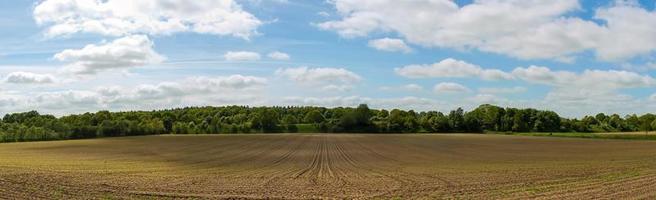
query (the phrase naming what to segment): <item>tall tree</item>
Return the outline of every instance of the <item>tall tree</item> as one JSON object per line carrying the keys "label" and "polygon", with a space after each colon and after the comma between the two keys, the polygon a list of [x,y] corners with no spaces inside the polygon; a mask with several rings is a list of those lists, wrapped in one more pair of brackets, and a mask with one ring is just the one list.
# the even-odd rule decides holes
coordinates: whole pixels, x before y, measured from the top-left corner
{"label": "tall tree", "polygon": [[460,132],[466,131],[465,130],[465,125],[464,114],[464,110],[461,108],[457,108],[456,110],[452,110],[449,114],[448,116],[449,120],[449,124],[453,131]]}

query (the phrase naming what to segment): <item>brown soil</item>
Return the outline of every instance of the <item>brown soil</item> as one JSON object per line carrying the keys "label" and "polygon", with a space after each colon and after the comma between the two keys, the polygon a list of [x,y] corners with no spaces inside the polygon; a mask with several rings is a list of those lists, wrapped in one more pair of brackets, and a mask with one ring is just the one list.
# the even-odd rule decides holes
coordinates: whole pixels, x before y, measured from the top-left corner
{"label": "brown soil", "polygon": [[322,199],[387,199],[394,198],[409,199],[579,199],[656,198],[656,141],[635,141],[526,137],[495,135],[334,135],[327,134],[287,135],[239,135],[153,136],[46,142],[0,144],[0,198],[13,199],[209,199],[225,198]]}

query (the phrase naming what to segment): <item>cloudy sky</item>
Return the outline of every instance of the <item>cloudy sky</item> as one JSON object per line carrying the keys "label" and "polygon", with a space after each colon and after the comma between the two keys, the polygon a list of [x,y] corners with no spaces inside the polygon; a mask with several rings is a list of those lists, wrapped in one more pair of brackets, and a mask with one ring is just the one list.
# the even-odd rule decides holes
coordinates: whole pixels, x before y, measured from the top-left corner
{"label": "cloudy sky", "polygon": [[515,107],[530,107],[553,110],[571,118],[601,112],[622,114],[656,112],[656,13],[654,0],[629,1],[569,0],[237,0],[42,0],[0,1],[0,114],[33,110],[57,115],[104,110],[144,110],[203,105],[283,105],[352,106],[365,102],[375,108],[394,108],[447,111],[459,107],[468,109],[484,103]]}

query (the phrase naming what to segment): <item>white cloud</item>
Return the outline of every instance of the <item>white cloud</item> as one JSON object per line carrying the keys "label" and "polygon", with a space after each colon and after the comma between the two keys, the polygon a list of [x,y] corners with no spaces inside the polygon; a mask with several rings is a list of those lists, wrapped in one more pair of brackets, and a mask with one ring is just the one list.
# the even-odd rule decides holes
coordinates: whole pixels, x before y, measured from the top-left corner
{"label": "white cloud", "polygon": [[656,70],[656,63],[652,62],[649,62],[640,64],[625,63],[621,64],[621,68],[626,70],[633,71],[646,72],[650,70]]}
{"label": "white cloud", "polygon": [[595,15],[595,18],[606,22],[605,31],[599,44],[596,50],[597,55],[600,59],[613,61],[631,58],[637,55],[644,55],[656,51],[656,11],[649,11],[636,4],[627,3],[622,1],[617,1],[616,5],[611,7],[598,9]]}
{"label": "white cloud", "polygon": [[80,112],[96,111],[100,109],[123,110],[138,110],[165,109],[173,107],[234,104],[245,105],[261,104],[263,101],[262,92],[269,82],[264,78],[260,77],[237,75],[229,76],[207,77],[191,77],[181,80],[162,82],[154,84],[141,84],[134,86],[111,86],[99,87],[93,90],[70,90],[39,92],[33,92],[16,95],[0,95],[0,106],[3,112],[13,111],[17,112],[35,109],[44,112],[58,114],[66,114]]}
{"label": "white cloud", "polygon": [[653,94],[648,98],[652,101],[656,101],[656,93],[654,94]]}
{"label": "white cloud", "polygon": [[472,91],[468,88],[460,84],[451,82],[441,82],[443,83],[438,83],[438,84],[434,86],[434,91],[437,93],[460,93]]}
{"label": "white cloud", "polygon": [[257,34],[256,29],[263,23],[253,15],[243,10],[239,4],[232,0],[197,0],[193,1],[173,0],[107,0],[103,1],[93,0],[47,0],[39,2],[34,8],[33,16],[38,25],[47,26],[46,36],[52,37],[82,32],[114,36],[121,36],[133,34],[149,34],[153,35],[168,34],[179,32],[191,32],[218,35],[229,35],[246,39]]}
{"label": "white cloud", "polygon": [[354,83],[359,82],[362,78],[358,75],[350,71],[343,68],[317,68],[299,67],[297,68],[284,68],[276,70],[276,74],[287,78],[300,83]]}
{"label": "white cloud", "polygon": [[270,58],[276,60],[290,60],[290,56],[286,53],[281,52],[277,51],[273,52],[272,52],[267,55]]}
{"label": "white cloud", "polygon": [[289,3],[289,0],[248,0],[246,1],[252,4],[260,6],[263,2],[271,2],[281,4],[285,4]]}
{"label": "white cloud", "polygon": [[256,61],[261,59],[261,57],[259,53],[247,51],[229,51],[223,55],[226,61]]}
{"label": "white cloud", "polygon": [[481,79],[486,80],[510,80],[515,78],[510,74],[497,69],[483,69],[480,73],[479,75]]}
{"label": "white cloud", "polygon": [[513,70],[512,73],[514,76],[525,81],[533,83],[545,84],[552,85],[556,85],[568,83],[575,79],[577,75],[575,73],[567,71],[559,71],[555,72],[546,67],[536,66],[529,66],[528,68],[524,68],[520,67]]}
{"label": "white cloud", "polygon": [[410,96],[405,97],[395,98],[388,98],[374,99],[372,103],[373,106],[376,107],[392,109],[408,109],[429,110],[434,110],[440,107],[444,107],[442,102],[439,102],[435,100],[427,98],[416,97]]}
{"label": "white cloud", "polygon": [[650,11],[635,4],[623,3],[619,1],[610,6],[600,8],[594,11],[594,18],[601,23],[576,17],[569,15],[582,8],[577,0],[555,0],[551,1],[529,0],[480,0],[461,6],[450,0],[428,0],[406,1],[384,0],[335,0],[330,2],[334,4],[342,19],[316,24],[320,29],[336,31],[340,36],[349,38],[366,36],[373,32],[392,32],[398,34],[411,43],[428,47],[462,49],[476,49],[487,52],[502,54],[524,59],[553,59],[566,62],[574,61],[576,54],[589,50],[595,52],[600,60],[614,61],[628,59],[633,57],[650,53],[656,51],[656,11]]}
{"label": "white cloud", "polygon": [[93,44],[88,45],[81,49],[68,49],[54,55],[54,58],[60,61],[69,62],[64,68],[64,72],[70,72],[76,74],[94,74],[100,71],[114,69],[122,69],[152,64],[156,64],[161,62],[166,59],[153,50],[153,44],[146,35],[134,35],[117,39],[109,43],[97,45]]}
{"label": "white cloud", "polygon": [[[158,99],[187,96],[211,94],[222,95],[222,93],[237,92],[246,92],[252,89],[258,89],[266,85],[267,81],[266,79],[258,77],[237,75],[232,75],[225,77],[192,77],[179,82],[163,82],[155,85],[149,84],[144,84],[136,86],[133,90],[117,90],[114,88],[99,88],[98,92],[108,97],[119,97],[114,100],[135,100]],[[113,91],[129,91],[124,93]]]}
{"label": "white cloud", "polygon": [[401,52],[408,53],[412,51],[412,47],[411,49],[403,40],[399,39],[386,38],[382,38],[380,39],[370,40],[368,44],[369,46],[370,47],[379,50],[383,51],[396,52]]}
{"label": "white cloud", "polygon": [[424,89],[421,85],[415,84],[407,84],[402,86],[394,87],[386,86],[378,88],[381,90],[388,91],[398,90],[414,92],[421,91]]}
{"label": "white cloud", "polygon": [[579,77],[577,81],[578,84],[582,84],[592,86],[596,88],[609,88],[613,89],[632,88],[636,88],[654,86],[656,83],[655,79],[648,75],[643,75],[633,72],[613,70],[585,70]]}
{"label": "white cloud", "polygon": [[27,102],[29,106],[33,106],[39,108],[40,110],[45,109],[45,110],[52,109],[60,109],[64,108],[69,107],[73,109],[84,108],[91,108],[97,106],[101,98],[94,92],[90,91],[86,91],[66,90],[67,91],[47,92],[37,94]]}
{"label": "white cloud", "polygon": [[408,84],[401,87],[403,88],[403,89],[411,91],[419,91],[423,90],[423,87],[419,85],[415,84]]}
{"label": "white cloud", "polygon": [[581,73],[577,73],[568,71],[554,71],[545,67],[531,66],[527,68],[517,68],[512,72],[516,77],[525,81],[533,83],[553,86],[544,99],[544,103],[554,110],[580,114],[588,112],[626,112],[619,109],[623,107],[627,110],[634,110],[634,106],[645,104],[639,102],[632,96],[620,92],[621,89],[642,88],[652,87],[656,85],[656,80],[652,77],[648,75],[642,75],[634,72],[611,70],[585,70]]}
{"label": "white cloud", "polygon": [[546,67],[531,66],[527,68],[520,67],[513,70],[512,74],[520,79],[533,83],[552,85],[562,87],[574,87],[590,89],[612,90],[626,88],[635,88],[652,86],[656,83],[655,79],[648,75],[641,75],[635,72],[612,70],[585,70],[579,74],[568,71],[553,71]]}
{"label": "white cloud", "polygon": [[307,87],[319,87],[323,90],[328,91],[348,91],[352,89],[356,83],[358,83],[362,78],[355,73],[343,68],[317,68],[300,67],[296,68],[281,68],[276,70],[275,74],[280,77],[286,78],[293,81],[297,84]]}
{"label": "white cloud", "polygon": [[56,79],[55,77],[49,74],[40,74],[29,72],[25,72],[20,71],[16,72],[12,72],[5,76],[4,80],[6,83],[23,84],[46,84],[53,83],[57,80]]}
{"label": "white cloud", "polygon": [[478,94],[474,96],[467,99],[467,100],[472,102],[473,103],[478,105],[485,104],[499,104],[507,102],[505,101],[507,100],[503,99],[491,94]]}
{"label": "white cloud", "polygon": [[324,91],[341,92],[351,91],[353,88],[353,86],[351,85],[339,85],[332,84],[324,86],[321,89]]}
{"label": "white cloud", "polygon": [[196,77],[189,80],[188,82],[202,86],[206,90],[213,90],[213,88],[225,89],[236,90],[241,90],[250,88],[255,87],[264,86],[268,81],[264,78],[252,76],[234,75],[223,77]]}
{"label": "white cloud", "polygon": [[527,91],[527,88],[519,86],[515,86],[517,87],[503,88],[496,88],[492,87],[480,88],[477,90],[481,93],[486,94],[511,94],[522,93]]}
{"label": "white cloud", "polygon": [[562,87],[558,88],[555,88],[547,94],[543,101],[548,108],[564,114],[567,116],[579,116],[588,115],[601,112],[608,113],[621,113],[625,114],[634,113],[644,113],[654,109],[654,107],[648,103],[639,100],[632,96],[613,90],[593,90],[586,88],[571,88]]}
{"label": "white cloud", "polygon": [[395,69],[396,73],[402,76],[410,78],[420,78],[443,77],[452,77],[456,78],[471,77],[478,77],[485,80],[508,80],[513,79],[512,75],[497,69],[484,69],[479,66],[462,61],[450,58],[448,58],[431,65],[410,65]]}
{"label": "white cloud", "polygon": [[655,70],[656,70],[656,63],[650,62],[645,65],[648,69]]}
{"label": "white cloud", "polygon": [[316,14],[323,17],[328,17],[331,15],[327,12],[323,11],[319,12]]}
{"label": "white cloud", "polygon": [[2,93],[2,91],[0,91],[0,110],[4,112],[11,111],[16,108],[17,108],[20,103],[21,103],[21,99]]}

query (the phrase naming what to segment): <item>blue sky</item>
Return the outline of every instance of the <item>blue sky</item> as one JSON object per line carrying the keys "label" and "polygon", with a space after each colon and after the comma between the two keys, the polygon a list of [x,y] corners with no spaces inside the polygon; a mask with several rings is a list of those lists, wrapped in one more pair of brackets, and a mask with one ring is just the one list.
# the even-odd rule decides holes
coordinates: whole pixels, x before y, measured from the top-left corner
{"label": "blue sky", "polygon": [[136,2],[125,0],[52,0],[38,1],[0,1],[0,113],[34,110],[58,115],[103,110],[135,110],[208,105],[285,105],[352,106],[365,102],[373,107],[447,111],[458,107],[471,108],[483,103],[517,107],[530,107],[554,110],[566,116],[575,117],[602,112],[626,114],[656,112],[656,62],[654,58],[656,47],[656,2],[651,0],[629,1],[558,0],[552,1],[485,0],[469,1],[430,0],[400,1],[334,0],[330,1],[268,0],[203,0],[193,3],[171,0],[149,0]]}

